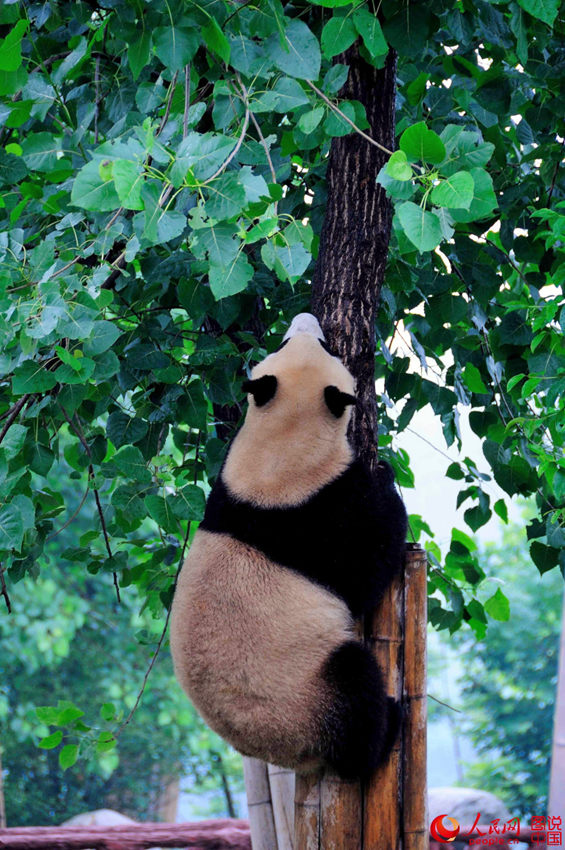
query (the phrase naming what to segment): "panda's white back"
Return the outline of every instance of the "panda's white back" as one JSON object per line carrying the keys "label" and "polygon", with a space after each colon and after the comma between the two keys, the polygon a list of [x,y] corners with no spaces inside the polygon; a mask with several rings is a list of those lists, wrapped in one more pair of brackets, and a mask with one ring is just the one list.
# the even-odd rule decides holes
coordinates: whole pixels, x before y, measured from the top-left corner
{"label": "panda's white back", "polygon": [[352,637],[352,618],[345,603],[327,590],[286,568],[276,564],[254,549],[229,536],[198,530],[180,575],[171,614],[171,647],[177,678],[207,723],[242,753],[293,768],[315,766],[318,760],[310,748],[320,735],[319,719],[330,708],[331,694],[327,693],[321,674],[324,663],[333,649]]}

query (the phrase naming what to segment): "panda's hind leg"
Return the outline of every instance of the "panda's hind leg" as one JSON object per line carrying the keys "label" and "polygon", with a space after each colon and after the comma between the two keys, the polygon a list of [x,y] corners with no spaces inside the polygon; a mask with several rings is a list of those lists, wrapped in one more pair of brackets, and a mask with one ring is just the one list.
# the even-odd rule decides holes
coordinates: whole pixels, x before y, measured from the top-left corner
{"label": "panda's hind leg", "polygon": [[354,640],[342,644],[333,651],[325,664],[324,677],[329,687],[333,705],[324,722],[324,760],[343,779],[368,778],[378,766],[386,760],[395,742],[401,719],[400,705],[385,692],[381,673],[377,663],[367,648]]}

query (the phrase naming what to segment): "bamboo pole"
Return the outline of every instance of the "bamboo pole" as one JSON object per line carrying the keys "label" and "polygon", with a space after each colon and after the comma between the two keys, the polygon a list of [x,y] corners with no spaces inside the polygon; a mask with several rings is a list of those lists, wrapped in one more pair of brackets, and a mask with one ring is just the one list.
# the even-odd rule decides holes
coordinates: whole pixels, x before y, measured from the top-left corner
{"label": "bamboo pole", "polygon": [[248,805],[251,842],[253,850],[278,850],[267,764],[257,759],[245,757],[243,759],[244,776]]}

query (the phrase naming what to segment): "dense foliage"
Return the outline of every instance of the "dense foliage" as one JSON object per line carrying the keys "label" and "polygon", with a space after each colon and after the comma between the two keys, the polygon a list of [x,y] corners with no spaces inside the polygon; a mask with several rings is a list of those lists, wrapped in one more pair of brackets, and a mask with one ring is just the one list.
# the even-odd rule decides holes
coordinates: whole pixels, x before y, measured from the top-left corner
{"label": "dense foliage", "polygon": [[[131,589],[118,606],[111,576],[90,576],[80,564],[64,563],[55,571],[45,567],[35,582],[28,576],[12,589],[13,616],[0,618],[0,752],[4,774],[4,792],[7,824],[11,826],[59,823],[81,812],[103,808],[115,809],[137,820],[159,820],[166,787],[182,776],[182,786],[207,795],[208,811],[202,804],[203,813],[229,815],[232,802],[226,795],[242,788],[241,759],[218,736],[208,729],[176,683],[168,653],[160,653],[132,722],[131,713],[163,625],[147,612],[140,613],[140,595]],[[77,520],[46,545],[51,564],[61,546],[75,545],[79,536],[88,530],[89,519],[84,511]],[[62,490],[67,504],[74,509],[81,498],[68,483]],[[58,764],[73,760],[79,744],[83,758],[63,773]],[[120,748],[116,751],[113,737],[116,730]],[[50,485],[57,487],[55,476],[50,476]]]}
{"label": "dense foliage", "polygon": [[[553,735],[554,707],[561,625],[562,582],[558,573],[540,576],[533,572],[526,556],[524,528],[510,526],[505,532],[500,543],[487,545],[482,554],[485,568],[495,581],[501,581],[511,603],[512,622],[491,622],[484,640],[476,641],[468,630],[459,632],[448,643],[462,662],[458,685],[460,697],[449,700],[459,713],[436,703],[436,714],[450,715],[458,734],[469,736],[479,756],[478,760],[465,766],[462,784],[491,791],[505,802],[513,816],[530,816],[547,811],[549,768]],[[441,686],[442,677],[438,675],[437,682]]]}
{"label": "dense foliage", "polygon": [[[4,2],[0,8],[0,256],[0,570],[7,605],[12,583],[38,573],[47,536],[73,517],[60,490],[45,479],[65,458],[77,487],[87,472],[84,505],[93,527],[57,559],[114,576],[123,596],[135,585],[157,618],[169,604],[178,564],[203,510],[205,489],[219,470],[227,437],[242,411],[241,384],[248,364],[276,346],[289,318],[307,305],[325,205],[324,169],[331,138],[355,131],[370,133],[362,106],[338,96],[348,72],[343,52],[357,40],[366,63],[382,66],[389,46],[398,52],[398,150],[377,178],[395,202],[394,234],[379,319],[376,377],[385,379],[380,442],[405,487],[412,483],[408,457],[394,449],[394,438],[427,403],[441,419],[447,444],[460,443],[459,406],[471,406],[471,427],[484,441],[484,460],[466,458],[447,472],[460,481],[467,525],[473,533],[495,513],[506,519],[505,499],[491,505],[486,483],[492,475],[508,496],[535,494],[540,513],[528,528],[531,555],[540,572],[565,565],[563,428],[564,196],[561,92],[565,75],[565,48],[557,0],[432,0],[427,4],[384,1],[377,16],[358,0],[228,2],[167,0],[60,1],[48,3]],[[481,636],[488,617],[508,618],[508,602],[500,588],[483,605],[476,593],[483,576],[472,535],[455,529],[447,555],[431,541],[430,617],[435,627],[456,630],[464,620]],[[415,536],[426,530],[421,517],[410,523]]]}

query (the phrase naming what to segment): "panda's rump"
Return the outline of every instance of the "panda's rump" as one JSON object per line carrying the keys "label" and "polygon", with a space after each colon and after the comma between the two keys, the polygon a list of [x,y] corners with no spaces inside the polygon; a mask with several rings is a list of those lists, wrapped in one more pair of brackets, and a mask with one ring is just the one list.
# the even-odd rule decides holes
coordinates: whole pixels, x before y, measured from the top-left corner
{"label": "panda's rump", "polygon": [[228,535],[198,530],[179,579],[171,616],[171,647],[177,678],[209,725],[239,749],[277,763],[298,764],[304,753],[313,747],[320,716],[328,710],[331,697],[323,678],[324,665],[335,648],[352,637],[352,620],[347,606],[338,597],[295,572],[272,562],[260,552]]}

